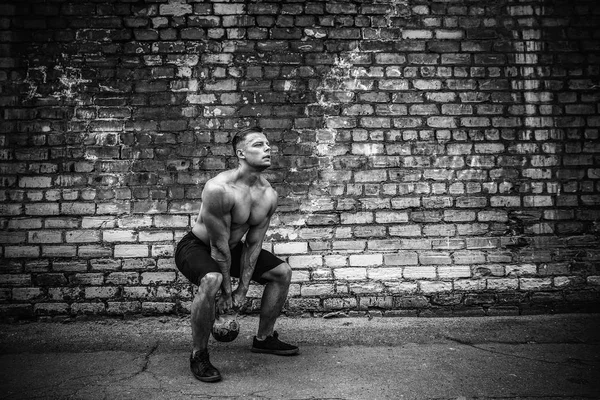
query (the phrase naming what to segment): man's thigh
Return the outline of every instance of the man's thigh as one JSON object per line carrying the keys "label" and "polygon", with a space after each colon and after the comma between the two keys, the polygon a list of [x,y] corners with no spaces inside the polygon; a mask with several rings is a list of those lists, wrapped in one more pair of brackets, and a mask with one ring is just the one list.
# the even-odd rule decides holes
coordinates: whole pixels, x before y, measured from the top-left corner
{"label": "man's thigh", "polygon": [[[264,285],[269,281],[263,277],[265,273],[277,267],[285,262],[268,251],[263,249],[262,249],[258,257],[254,271],[251,279],[256,282]],[[231,275],[235,277],[239,278],[240,274],[240,266],[242,249],[245,244],[241,243],[232,250],[232,262]]]}
{"label": "man's thigh", "polygon": [[178,243],[175,255],[175,262],[178,269],[191,283],[198,285],[201,279],[209,272],[216,272],[220,273],[221,271],[217,263],[212,259],[211,254],[210,247],[198,239],[194,234],[190,232]]}

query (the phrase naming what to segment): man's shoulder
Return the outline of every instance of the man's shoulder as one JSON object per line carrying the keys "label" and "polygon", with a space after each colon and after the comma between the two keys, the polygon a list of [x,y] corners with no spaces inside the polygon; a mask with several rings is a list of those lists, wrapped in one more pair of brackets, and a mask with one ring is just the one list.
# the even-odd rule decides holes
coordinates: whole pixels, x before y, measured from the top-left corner
{"label": "man's shoulder", "polygon": [[227,174],[228,170],[220,173],[206,182],[203,189],[203,196],[210,196],[227,197],[232,191],[230,181]]}
{"label": "man's shoulder", "polygon": [[227,170],[221,172],[207,181],[205,185],[205,190],[207,187],[211,188],[220,187],[224,187],[229,186],[232,180],[232,170]]}

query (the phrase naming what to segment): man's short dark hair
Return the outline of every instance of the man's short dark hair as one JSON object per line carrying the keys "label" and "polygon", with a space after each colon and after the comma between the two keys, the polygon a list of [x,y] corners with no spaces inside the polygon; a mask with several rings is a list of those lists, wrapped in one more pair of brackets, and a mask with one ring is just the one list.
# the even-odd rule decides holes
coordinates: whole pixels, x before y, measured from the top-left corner
{"label": "man's short dark hair", "polygon": [[257,127],[247,127],[237,131],[234,135],[232,139],[232,145],[234,153],[235,154],[237,150],[238,146],[239,143],[243,142],[250,133],[263,133],[262,129]]}

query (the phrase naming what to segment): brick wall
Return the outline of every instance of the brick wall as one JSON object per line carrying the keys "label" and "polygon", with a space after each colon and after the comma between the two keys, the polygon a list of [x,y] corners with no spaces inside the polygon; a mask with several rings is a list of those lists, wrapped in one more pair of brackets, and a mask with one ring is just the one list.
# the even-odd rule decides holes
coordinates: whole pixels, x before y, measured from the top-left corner
{"label": "brick wall", "polygon": [[[0,4],[0,244],[0,312],[4,317],[188,312],[193,292],[173,265],[174,244],[187,232],[199,208],[202,185],[219,171],[237,165],[228,142],[236,128],[258,123],[269,135],[277,155],[268,176],[280,194],[280,206],[269,231],[267,246],[295,269],[287,309],[293,313],[333,313],[403,315],[490,315],[564,311],[597,310],[600,290],[600,145],[599,141],[600,5],[594,0],[460,0],[250,1],[152,0],[10,1]],[[257,309],[261,288],[253,286],[250,294]]]}

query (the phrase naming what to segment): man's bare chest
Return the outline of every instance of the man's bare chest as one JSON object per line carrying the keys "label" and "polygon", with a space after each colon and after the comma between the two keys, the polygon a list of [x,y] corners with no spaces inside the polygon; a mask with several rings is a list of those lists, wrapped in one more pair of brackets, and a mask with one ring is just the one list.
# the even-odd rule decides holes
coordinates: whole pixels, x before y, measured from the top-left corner
{"label": "man's bare chest", "polygon": [[234,206],[231,212],[232,224],[239,225],[247,225],[251,226],[260,224],[267,217],[271,207],[270,203],[266,197],[264,191],[246,191],[242,192],[236,193]]}

